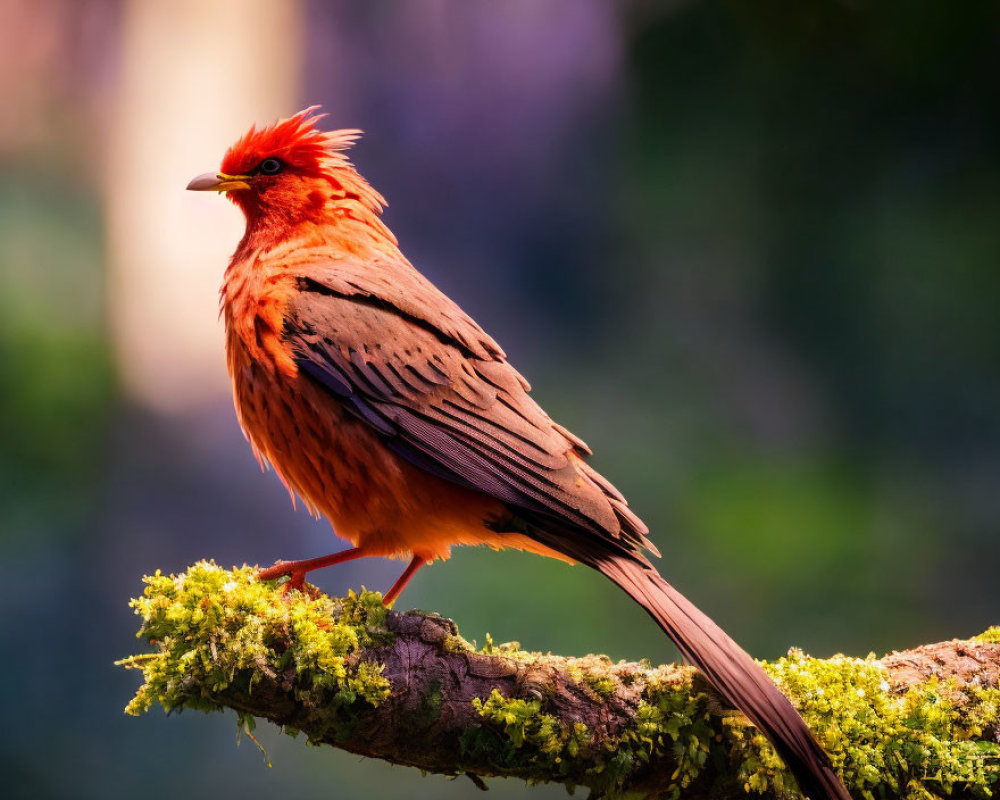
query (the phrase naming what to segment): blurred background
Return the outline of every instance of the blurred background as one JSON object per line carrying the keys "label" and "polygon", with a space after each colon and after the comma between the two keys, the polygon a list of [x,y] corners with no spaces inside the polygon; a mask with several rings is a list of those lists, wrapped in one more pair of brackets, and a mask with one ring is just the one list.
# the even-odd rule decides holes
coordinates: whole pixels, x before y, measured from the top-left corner
{"label": "blurred background", "polygon": [[[261,474],[234,420],[224,363],[216,289],[243,227],[238,210],[222,199],[183,191],[189,177],[216,168],[226,147],[247,128],[322,103],[330,126],[366,129],[352,158],[392,205],[385,216],[410,258],[500,340],[547,410],[596,449],[595,465],[614,480],[653,530],[665,574],[757,656],[774,658],[795,644],[817,655],[862,654],[977,633],[1000,619],[1000,319],[1000,7],[992,3],[598,2],[591,0],[348,2],[237,0],[0,0],[0,575],[4,584],[1,764],[7,798],[231,797],[471,797],[473,786],[290,741],[268,726],[258,730],[272,769],[227,716],[122,716],[138,678],[111,665],[139,647],[127,599],[141,591],[140,575],[210,557],[225,565],[317,556],[339,547],[326,523],[294,511],[275,477]],[[676,655],[645,615],[597,575],[529,555],[467,550],[417,576],[400,603],[453,616],[470,639],[520,640],[526,648],[668,661]],[[402,564],[358,562],[314,575],[327,591],[388,587]],[[493,797],[563,797],[563,789],[493,781]]]}

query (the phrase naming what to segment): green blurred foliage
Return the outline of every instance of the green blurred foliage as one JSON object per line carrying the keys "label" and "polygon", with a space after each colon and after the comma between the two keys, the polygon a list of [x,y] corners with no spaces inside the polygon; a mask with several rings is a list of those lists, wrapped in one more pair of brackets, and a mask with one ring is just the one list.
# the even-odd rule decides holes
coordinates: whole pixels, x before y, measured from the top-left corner
{"label": "green blurred foliage", "polygon": [[941,596],[983,598],[968,589],[990,581],[977,546],[996,533],[997,515],[992,499],[1000,435],[1000,323],[1000,242],[994,221],[1000,212],[1000,97],[995,80],[999,14],[993,4],[802,5],[693,3],[647,21],[630,46],[636,114],[624,172],[622,217],[635,262],[620,301],[635,313],[627,334],[633,379],[648,383],[668,404],[661,417],[672,479],[654,499],[629,493],[642,512],[678,533],[656,541],[685,564],[664,570],[680,580],[688,571],[704,584],[703,603],[767,651],[791,640],[807,646],[881,649],[923,636],[948,636],[960,600],[941,604]]}
{"label": "green blurred foliage", "polygon": [[104,271],[98,195],[41,170],[21,169],[8,172],[0,186],[0,451],[0,544],[10,552],[48,545],[80,533],[84,522],[98,511],[107,446],[107,420],[111,412],[113,385],[109,350],[103,322]]}

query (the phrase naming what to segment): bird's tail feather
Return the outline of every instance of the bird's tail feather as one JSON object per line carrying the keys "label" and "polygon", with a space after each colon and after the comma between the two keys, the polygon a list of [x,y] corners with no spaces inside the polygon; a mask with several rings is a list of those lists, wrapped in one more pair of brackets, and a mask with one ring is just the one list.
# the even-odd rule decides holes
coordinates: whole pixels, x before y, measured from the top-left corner
{"label": "bird's tail feather", "polygon": [[765,734],[796,779],[801,792],[812,800],[850,800],[850,796],[831,766],[830,760],[793,706],[771,681],[758,664],[706,615],[669,584],[653,568],[623,556],[603,554],[592,559],[581,559],[613,581],[646,610],[693,665],[703,672],[709,682],[727,701],[740,710]]}

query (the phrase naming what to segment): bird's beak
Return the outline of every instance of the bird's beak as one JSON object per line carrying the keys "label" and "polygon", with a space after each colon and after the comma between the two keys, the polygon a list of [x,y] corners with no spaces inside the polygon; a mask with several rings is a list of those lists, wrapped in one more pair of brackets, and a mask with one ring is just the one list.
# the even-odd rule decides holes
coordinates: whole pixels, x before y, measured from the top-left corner
{"label": "bird's beak", "polygon": [[239,175],[234,176],[221,173],[206,173],[196,177],[190,181],[186,188],[193,191],[214,191],[221,192],[250,189],[249,176]]}

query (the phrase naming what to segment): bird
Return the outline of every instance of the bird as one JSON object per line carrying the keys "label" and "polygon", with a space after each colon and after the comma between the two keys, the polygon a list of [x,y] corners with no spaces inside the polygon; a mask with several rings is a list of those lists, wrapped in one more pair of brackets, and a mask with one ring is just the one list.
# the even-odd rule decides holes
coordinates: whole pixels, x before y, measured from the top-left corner
{"label": "bird", "polygon": [[553,420],[532,398],[528,382],[514,368],[497,342],[405,258],[381,215],[387,202],[358,172],[346,154],[362,133],[355,129],[323,131],[317,105],[289,117],[248,131],[226,151],[219,170],[193,178],[186,189],[224,193],[245,215],[246,229],[225,271],[219,299],[237,418],[261,466],[270,465],[291,493],[315,515],[325,516],[350,548],[313,559],[278,562],[258,573],[261,580],[287,578],[285,588],[302,588],[307,572],[370,555],[410,560],[383,600],[390,606],[416,572],[431,561],[447,559],[454,545],[517,549],[593,568],[616,584],[644,609],[725,701],[742,712],[768,738],[806,796],[814,800],[849,800],[830,760],[790,701],[735,641],[660,575],[645,554],[659,556],[646,527],[616,488],[587,462],[592,453],[584,441]]}

